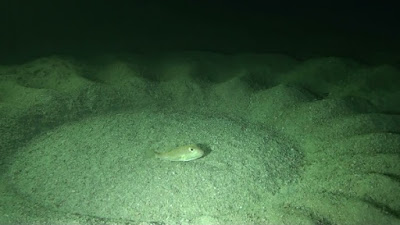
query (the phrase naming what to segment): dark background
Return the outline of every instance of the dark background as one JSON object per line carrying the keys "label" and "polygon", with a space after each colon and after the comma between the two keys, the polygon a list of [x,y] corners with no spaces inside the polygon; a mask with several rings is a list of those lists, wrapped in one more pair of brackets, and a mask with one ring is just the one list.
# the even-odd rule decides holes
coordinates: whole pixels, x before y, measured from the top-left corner
{"label": "dark background", "polygon": [[399,28],[400,14],[397,6],[387,1],[331,1],[245,0],[153,0],[132,1],[100,0],[95,1],[73,0],[66,1],[48,0],[40,1],[24,0],[2,0],[1,5],[0,24],[2,28],[0,38],[0,64],[12,63],[55,54],[66,54],[76,56],[88,56],[109,53],[132,53],[170,51],[195,50],[229,53],[281,53],[302,59],[319,56],[345,56],[369,63],[377,63],[386,62],[399,65]]}

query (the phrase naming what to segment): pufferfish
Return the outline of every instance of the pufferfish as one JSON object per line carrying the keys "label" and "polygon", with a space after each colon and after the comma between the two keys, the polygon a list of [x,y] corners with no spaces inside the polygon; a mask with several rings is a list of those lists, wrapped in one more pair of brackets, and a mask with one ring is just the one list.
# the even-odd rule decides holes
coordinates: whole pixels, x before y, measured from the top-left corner
{"label": "pufferfish", "polygon": [[195,144],[191,144],[191,145],[182,146],[163,152],[159,152],[155,151],[155,157],[161,159],[171,161],[189,161],[197,159],[203,156],[204,154],[204,150],[202,150],[199,146]]}

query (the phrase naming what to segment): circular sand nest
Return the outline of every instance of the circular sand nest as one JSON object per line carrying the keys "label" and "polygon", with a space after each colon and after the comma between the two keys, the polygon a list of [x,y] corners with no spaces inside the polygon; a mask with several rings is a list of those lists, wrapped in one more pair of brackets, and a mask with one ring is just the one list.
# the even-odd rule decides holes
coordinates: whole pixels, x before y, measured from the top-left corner
{"label": "circular sand nest", "polygon": [[[261,127],[232,119],[207,117],[197,115],[175,114],[161,114],[149,112],[113,114],[91,118],[86,120],[64,125],[35,139],[27,145],[11,168],[14,183],[22,194],[29,195],[35,202],[57,210],[101,217],[106,214],[110,217],[148,221],[178,220],[182,218],[195,218],[201,215],[221,215],[239,214],[245,209],[255,209],[262,207],[259,201],[277,193],[282,186],[293,182],[298,175],[298,171],[301,161],[301,154],[291,146]],[[151,156],[152,151],[183,145],[188,143],[201,143],[208,152],[205,157],[191,162],[178,162],[162,161]]]}
{"label": "circular sand nest", "polygon": [[[330,58],[301,64],[281,56],[266,56],[257,66],[247,55],[225,61],[215,55],[204,57],[180,58],[171,56],[157,64],[135,57],[126,61],[116,61],[94,69],[69,60],[54,58],[43,59],[20,67],[2,69],[4,76],[0,83],[1,95],[1,152],[7,156],[2,166],[8,170],[2,178],[7,181],[7,196],[15,195],[13,209],[24,209],[14,222],[64,223],[157,224],[323,224],[395,224],[398,220],[400,191],[398,187],[400,136],[400,119],[394,115],[381,114],[365,100],[340,96],[355,89],[350,84],[342,88],[319,78],[318,86],[297,81],[293,77],[318,73],[308,68],[329,68],[350,73],[354,65]],[[208,152],[203,158],[187,162],[162,161],[151,156],[153,151],[160,151],[193,143],[199,144]],[[291,74],[292,80],[279,80],[282,73]],[[298,83],[315,90],[314,94],[300,87]],[[327,92],[334,93],[328,98],[323,98]],[[378,102],[383,99],[370,98]]]}

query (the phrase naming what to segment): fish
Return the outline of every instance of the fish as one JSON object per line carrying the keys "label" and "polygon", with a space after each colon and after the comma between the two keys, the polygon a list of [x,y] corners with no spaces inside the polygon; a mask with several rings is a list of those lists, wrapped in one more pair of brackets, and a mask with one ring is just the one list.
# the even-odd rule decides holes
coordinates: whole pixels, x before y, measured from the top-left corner
{"label": "fish", "polygon": [[163,152],[159,152],[155,151],[155,157],[159,159],[171,161],[189,161],[194,160],[200,158],[204,155],[204,150],[199,147],[199,146],[195,144],[192,144],[188,145],[182,146]]}

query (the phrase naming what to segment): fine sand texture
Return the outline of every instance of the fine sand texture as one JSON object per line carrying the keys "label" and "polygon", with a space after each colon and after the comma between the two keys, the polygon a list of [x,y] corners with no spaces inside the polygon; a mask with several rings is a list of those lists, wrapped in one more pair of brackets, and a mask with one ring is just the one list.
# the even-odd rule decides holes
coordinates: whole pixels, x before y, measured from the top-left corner
{"label": "fine sand texture", "polygon": [[[103,56],[98,58],[82,59],[60,56],[47,57],[17,65],[0,65],[0,224],[139,224],[144,225],[213,224],[400,224],[400,109],[399,70],[389,65],[369,66],[348,59],[329,57],[300,61],[283,55],[265,54],[224,55],[204,52],[183,52],[163,54]],[[189,144],[196,144],[206,151],[200,159],[184,162],[176,162],[154,158],[154,151],[161,152]]]}

